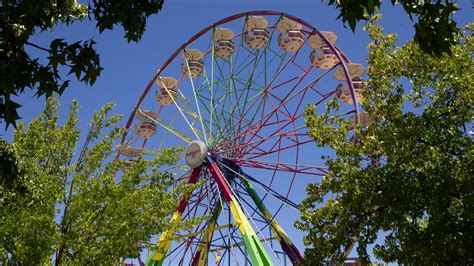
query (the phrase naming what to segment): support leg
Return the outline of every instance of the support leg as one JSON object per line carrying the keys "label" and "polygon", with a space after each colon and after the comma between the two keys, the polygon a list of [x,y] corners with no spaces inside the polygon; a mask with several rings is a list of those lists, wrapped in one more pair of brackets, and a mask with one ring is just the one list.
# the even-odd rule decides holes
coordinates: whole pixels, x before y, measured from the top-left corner
{"label": "support leg", "polygon": [[232,213],[241,233],[246,247],[248,251],[253,265],[273,265],[273,264],[259,239],[257,237],[254,231],[242,210],[237,201],[220,170],[217,165],[213,162],[211,158],[208,158],[209,162],[209,168],[211,172],[212,176],[215,180],[223,196],[229,205]]}

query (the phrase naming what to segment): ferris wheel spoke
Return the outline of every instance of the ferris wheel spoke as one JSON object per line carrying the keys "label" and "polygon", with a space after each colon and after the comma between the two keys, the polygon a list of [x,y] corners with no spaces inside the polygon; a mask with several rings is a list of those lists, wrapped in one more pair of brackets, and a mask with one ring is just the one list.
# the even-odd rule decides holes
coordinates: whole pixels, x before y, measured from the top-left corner
{"label": "ferris wheel spoke", "polygon": [[[295,91],[298,86],[303,80],[307,75],[309,72],[309,70],[299,76],[297,82],[285,97],[281,103],[266,115],[262,116],[256,123],[260,123],[260,128],[258,131],[261,129],[262,124],[263,124],[269,121],[272,116],[283,106],[285,102],[287,102],[295,97],[308,88],[306,87],[303,88],[293,95],[290,94],[294,91]],[[253,137],[252,135],[252,137],[247,141],[252,141]]]}
{"label": "ferris wheel spoke", "polygon": [[195,101],[197,110],[198,111],[199,119],[201,125],[202,131],[204,135],[205,142],[207,145],[208,141],[206,131],[206,130],[203,123],[203,118],[200,109],[200,107],[197,95],[196,90],[193,79],[191,70],[189,63],[190,62],[186,59],[185,61],[187,69],[188,69],[188,75],[191,85],[192,88]]}
{"label": "ferris wheel spoke", "polygon": [[[235,128],[242,125],[240,120],[246,120],[245,115],[239,115],[226,113],[231,121],[237,120],[238,121],[228,125],[228,129],[225,134],[219,138],[219,143],[226,143],[231,140],[235,141],[238,135],[234,133],[240,131]],[[264,94],[260,92],[251,98],[246,100],[246,104],[241,105],[237,108],[242,109],[247,105],[247,110],[255,109],[259,110],[264,102]],[[255,119],[256,113],[249,119]],[[245,111],[245,114],[248,114],[248,111]],[[247,104],[251,104],[248,107]],[[250,120],[247,122],[250,124]]]}
{"label": "ferris wheel spoke", "polygon": [[[229,123],[228,132],[231,132],[235,136],[235,132],[239,132],[241,127],[240,120],[235,121],[234,117],[236,116],[243,117],[242,112],[246,109],[248,104],[254,105],[262,95],[260,91],[257,91],[256,96],[249,99],[249,94],[251,90],[250,85],[251,80],[255,70],[252,70],[252,74],[250,75],[248,80],[246,81],[244,86],[248,89],[243,90],[240,95],[236,95],[236,103],[234,104],[234,108],[229,111],[228,116],[228,120],[232,122]],[[258,103],[257,110],[261,106],[262,102],[261,101]],[[233,131],[229,128],[234,128],[237,127],[236,131]],[[241,102],[243,98],[243,104]],[[250,119],[254,119],[255,116]],[[245,96],[242,94],[246,93]]]}
{"label": "ferris wheel spoke", "polygon": [[[234,74],[232,73],[233,69],[231,63],[231,80],[229,84],[229,88],[228,92],[224,96],[224,101],[220,104],[221,108],[220,112],[221,114],[228,113],[225,108],[228,106],[235,107],[228,112],[233,113],[240,109],[240,102],[246,92],[247,96],[243,99],[248,99],[249,90],[238,90],[235,83],[236,79],[234,78]],[[228,128],[232,126],[233,120],[231,119],[225,119],[223,122],[225,123],[224,127],[220,130],[220,136],[223,131],[222,129]],[[255,68],[258,63],[258,57],[249,63],[253,63],[254,68],[252,70],[252,74],[255,70]],[[247,88],[249,88],[249,80],[251,80],[251,73],[249,79],[242,85]],[[244,106],[248,103],[244,100]],[[227,100],[230,104],[225,104]],[[236,92],[240,91],[240,95]],[[234,102],[232,102],[232,98],[234,98]],[[236,107],[239,107],[237,110]]]}
{"label": "ferris wheel spoke", "polygon": [[[270,127],[281,123],[282,125],[272,133],[267,133],[266,137],[260,136],[257,131],[258,127],[256,125],[252,128],[244,128],[246,129],[245,133],[241,134],[241,139],[245,139],[249,135],[255,135],[258,139],[251,142],[247,142],[243,141],[234,143],[229,143],[225,142],[217,147],[215,151],[223,151],[226,149],[239,149],[248,152],[247,147],[253,147],[258,148],[259,145],[271,139],[276,138],[280,138],[282,137],[291,140],[297,136],[309,136],[306,131],[306,127],[304,126],[299,127],[284,131],[282,131],[290,125],[294,125],[294,121],[302,116],[302,114],[289,121],[287,120],[279,121],[281,120],[273,121],[263,126],[264,127]],[[299,133],[304,129],[305,133]]]}
{"label": "ferris wheel spoke", "polygon": [[[251,125],[252,126],[256,129],[256,125],[253,122],[256,118],[258,114],[258,110],[261,110],[262,116],[263,117],[265,113],[265,104],[267,96],[266,95],[265,91],[261,91],[256,97],[252,98],[255,99],[261,98],[261,101],[260,101],[258,106],[256,108],[255,105],[256,101],[251,100],[252,104],[246,109],[240,117],[235,117],[237,118],[237,122],[236,124],[240,127],[236,129],[234,125],[229,131],[229,132],[233,132],[234,130],[246,132],[247,134],[246,130],[249,130]],[[237,139],[242,137],[242,135],[238,135],[234,136],[234,138],[227,140],[227,138],[231,135],[229,134],[223,138],[224,140],[223,144],[234,142],[236,142],[236,138]],[[242,127],[242,122],[243,122],[246,121],[246,125],[250,125],[250,126]],[[251,115],[249,113],[251,109],[257,110]],[[252,116],[251,117],[248,121],[246,118],[247,116]],[[291,80],[294,80],[298,78],[299,77],[296,77]],[[257,121],[261,121],[262,119],[261,118]]]}
{"label": "ferris wheel spoke", "polygon": [[[210,116],[210,123],[209,134],[210,138],[213,131],[212,132],[213,126],[213,120],[214,112],[213,114],[214,104],[214,68],[215,58],[214,45],[211,45],[212,49],[211,60],[211,82],[209,92],[210,90],[210,111],[211,109]],[[214,27],[213,32],[215,29]]]}
{"label": "ferris wheel spoke", "polygon": [[[297,137],[303,137],[311,138],[307,132],[307,130],[304,126],[296,128],[294,121],[290,120],[290,121],[285,120],[278,124],[280,129],[275,129],[275,131],[267,134],[269,136],[258,140],[255,140],[251,142],[243,142],[240,147],[242,154],[250,154],[253,150],[257,149],[262,150],[261,146],[262,146],[274,140],[277,142],[285,139],[290,141],[293,143],[299,143]],[[289,126],[293,126],[293,128],[282,132],[284,130]],[[306,132],[298,132],[302,130]],[[275,143],[274,145],[270,147],[274,147]]]}
{"label": "ferris wheel spoke", "polygon": [[[178,89],[179,93],[180,91],[181,96],[185,101],[185,103],[180,107],[175,98],[176,97],[171,97],[172,100],[175,106],[176,107],[188,126],[194,134],[196,137],[196,138],[200,140],[199,134],[198,134],[196,129],[193,127],[184,113],[183,110],[186,106],[187,105],[187,101],[182,92]],[[166,84],[162,84],[165,86],[163,86],[168,95],[172,95],[174,93],[170,90],[172,89],[167,88]]]}
{"label": "ferris wheel spoke", "polygon": [[283,151],[286,150],[294,148],[310,143],[314,143],[314,139],[310,139],[308,140],[302,141],[302,142],[289,145],[282,147],[276,147],[278,143],[278,142],[273,145],[270,150],[268,150],[264,152],[248,152],[244,155],[247,155],[246,159],[250,159],[250,160],[258,158]]}
{"label": "ferris wheel spoke", "polygon": [[[268,86],[265,86],[262,92],[264,96],[263,102],[266,98],[266,93],[267,89],[287,66],[294,57],[292,56],[284,65],[283,62],[285,58],[282,58],[279,65],[278,65],[277,69],[272,78]],[[242,128],[242,119],[248,115],[251,108],[249,108],[245,113],[241,115],[241,119],[238,120],[237,124],[239,125],[238,130],[239,132]],[[250,120],[253,122],[253,121],[258,113],[258,110],[260,110],[260,106],[258,109],[257,107],[255,112]],[[263,116],[265,112],[265,103],[262,107],[261,111]],[[298,77],[293,78],[297,80]]]}
{"label": "ferris wheel spoke", "polygon": [[[290,60],[285,64],[282,63],[286,60],[285,59],[286,53],[284,53],[284,57],[280,57],[280,63],[279,63],[274,75],[273,74],[272,81],[273,81],[286,66],[288,64]],[[261,59],[262,55],[266,55],[266,52],[268,48],[268,46],[264,48],[264,52],[260,53],[261,57],[257,57],[257,63],[255,63],[253,68],[251,74],[248,79],[245,86],[247,86],[253,82],[254,82],[253,77],[256,68],[255,68],[257,64]],[[245,112],[245,114],[241,113],[241,117],[245,116],[251,109],[250,107],[246,112],[245,110],[245,106],[243,109]],[[227,132],[233,132],[233,130],[235,130],[236,125],[233,125],[232,128]],[[240,128],[240,122],[242,121],[238,121],[238,125]],[[267,70],[265,67],[265,72],[267,76]],[[232,77],[236,76],[238,75],[233,74]],[[240,108],[240,105],[235,106]],[[246,102],[244,102],[244,106],[246,105]],[[262,57],[265,59],[266,61],[266,57]],[[272,32],[272,37],[273,35],[273,30]],[[262,87],[263,89],[263,86],[259,86]],[[266,84],[266,79],[265,82]],[[266,85],[265,83],[264,86]]]}
{"label": "ferris wheel spoke", "polygon": [[[220,60],[221,64],[218,63],[216,58],[214,54],[214,45],[211,44],[211,80],[209,83],[209,77],[207,73],[206,67],[203,68],[204,72],[204,76],[207,82],[207,90],[209,94],[209,98],[202,97],[202,95],[199,95],[203,98],[208,101],[205,102],[201,100],[202,105],[206,110],[209,115],[209,139],[213,139],[216,138],[212,136],[214,131],[214,123],[218,127],[219,123],[218,118],[220,121],[220,116],[216,115],[216,109],[219,103],[222,99],[222,97],[217,98],[217,103],[216,100],[216,94],[221,90],[227,90],[230,83],[231,79],[224,77],[223,70],[224,64],[228,64],[228,60]],[[216,78],[215,71],[216,67],[219,74]]]}
{"label": "ferris wheel spoke", "polygon": [[[246,140],[240,143],[251,143],[253,139],[257,136],[259,131],[264,128],[270,126],[280,123],[286,123],[286,126],[281,127],[284,128],[289,125],[288,121],[276,120],[270,120],[278,112],[282,112],[278,110],[285,103],[292,99],[301,94],[304,96],[309,86],[306,86],[291,96],[287,95],[285,99],[277,106],[273,105],[273,109],[268,113],[252,124],[246,127],[246,128],[240,136],[240,138]],[[303,116],[303,113],[302,113],[294,117],[289,117],[291,122],[296,120]],[[266,133],[271,136],[277,133],[276,131],[273,133]],[[246,136],[251,136],[250,139],[245,139],[245,135]],[[289,111],[289,109],[286,114],[283,112],[286,116]],[[252,129],[257,129],[256,131]],[[226,141],[231,142],[232,141]]]}
{"label": "ferris wheel spoke", "polygon": [[240,166],[270,170],[275,170],[283,172],[287,172],[317,176],[323,176],[328,175],[327,168],[308,165],[277,162],[264,161],[256,160],[250,160],[252,159],[244,160],[241,159],[236,161]]}
{"label": "ferris wheel spoke", "polygon": [[[261,109],[261,117],[256,121],[252,123],[249,123],[245,130],[243,130],[243,134],[238,135],[234,138],[229,140],[225,140],[223,144],[230,143],[237,140],[235,138],[242,138],[242,135],[246,135],[251,128],[256,128],[259,124],[260,128],[265,120],[266,123],[271,117],[280,107],[284,105],[284,103],[290,100],[301,92],[302,90],[298,91],[293,97],[288,98],[302,80],[307,74],[306,72],[305,74],[295,77],[289,79],[269,89],[270,90],[283,86],[291,82],[298,80],[298,83],[291,89],[287,95],[287,100],[282,102],[270,112],[265,112],[265,104]],[[241,125],[243,120],[248,114],[252,107],[250,107],[239,119],[237,124]],[[270,83],[271,84],[279,73],[275,74]],[[280,71],[282,71],[287,65],[290,62],[288,61],[283,67]],[[255,116],[252,116],[252,122],[255,118]],[[265,98],[267,95],[264,91]],[[307,89],[306,87],[302,89]]]}
{"label": "ferris wheel spoke", "polygon": [[[227,100],[227,92],[232,83],[232,78],[226,78],[224,72],[224,64],[233,65],[227,61],[221,60],[222,62],[221,64],[215,63],[218,71],[217,79],[218,81],[216,85],[218,89],[214,89],[213,97],[211,98],[212,106],[209,112],[213,114],[213,125],[215,124],[216,129],[213,131],[217,132],[213,135],[218,135],[221,130],[222,123],[222,116],[216,113],[220,105],[224,105]],[[223,95],[216,95],[219,91],[223,93]],[[214,140],[218,137],[214,136]],[[232,61],[232,58],[228,60]]]}

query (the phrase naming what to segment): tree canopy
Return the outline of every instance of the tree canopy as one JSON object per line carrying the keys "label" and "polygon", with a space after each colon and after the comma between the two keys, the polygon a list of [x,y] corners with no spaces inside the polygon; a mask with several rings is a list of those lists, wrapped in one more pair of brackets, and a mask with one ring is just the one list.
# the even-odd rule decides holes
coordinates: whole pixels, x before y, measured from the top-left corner
{"label": "tree canopy", "polygon": [[[126,169],[124,162],[108,160],[115,151],[114,143],[124,130],[115,126],[120,117],[116,115],[109,115],[113,104],[108,104],[95,113],[85,139],[79,143],[80,131],[77,127],[79,105],[75,102],[70,108],[69,116],[63,124],[58,124],[58,101],[50,98],[44,111],[27,126],[19,122],[12,144],[0,141],[0,264],[11,265],[67,264],[76,265],[115,265],[125,258],[137,258],[153,236],[172,226],[183,226],[179,224],[169,224],[167,217],[175,211],[181,198],[192,190],[192,186],[185,186],[169,189],[174,179],[174,174],[163,169],[175,163],[181,150],[177,148],[165,149],[156,153],[156,159],[135,161]],[[77,144],[81,143],[81,148],[77,150]]]}
{"label": "tree canopy", "polygon": [[[430,54],[439,56],[443,53],[450,53],[452,45],[456,44],[456,37],[459,32],[456,22],[452,16],[458,9],[456,1],[450,0],[420,1],[418,0],[391,0],[391,5],[402,4],[403,8],[411,20],[417,17],[418,21],[414,23],[415,35],[414,39],[422,51]],[[340,17],[345,25],[347,22],[353,31],[360,20],[367,20],[377,12],[382,4],[382,0],[329,0],[327,5],[335,5],[340,11],[339,19]]]}
{"label": "tree canopy", "polygon": [[[20,118],[18,111],[21,105],[12,100],[12,96],[21,94],[27,89],[32,89],[37,97],[50,96],[55,93],[62,94],[70,83],[61,73],[67,73],[75,76],[78,80],[87,84],[93,84],[101,72],[100,58],[94,47],[95,42],[93,38],[69,43],[63,39],[52,40],[49,47],[42,47],[32,42],[31,37],[43,31],[50,30],[59,24],[69,25],[87,19],[95,21],[97,29],[101,32],[107,29],[111,29],[118,25],[124,29],[125,33],[124,37],[128,41],[139,41],[145,29],[147,17],[158,12],[162,8],[163,0],[142,1],[132,0],[119,1],[107,0],[93,0],[86,4],[80,3],[76,0],[59,1],[43,0],[2,0],[0,7],[0,119],[5,121],[7,127]],[[45,57],[33,58],[27,48],[38,49],[44,53]]]}
{"label": "tree canopy", "polygon": [[446,55],[436,58],[424,53],[416,42],[410,42],[402,47],[395,47],[396,34],[383,34],[382,28],[372,21],[366,27],[372,40],[369,46],[368,67],[369,80],[362,94],[366,97],[362,107],[374,121],[366,129],[359,125],[353,130],[349,122],[341,117],[331,117],[332,110],[340,108],[337,99],[328,104],[328,112],[319,116],[311,106],[306,110],[307,122],[311,135],[319,145],[334,149],[336,156],[332,158],[325,158],[330,173],[320,182],[307,186],[307,197],[302,204],[302,216],[296,227],[309,232],[304,241],[307,246],[305,258],[308,265],[341,261],[345,255],[344,250],[356,241],[360,258],[366,262],[370,259],[367,248],[378,241],[373,250],[376,257],[386,262],[419,265],[435,265],[472,264],[474,260],[474,199],[473,195],[474,181],[473,133],[474,101],[474,64],[472,56],[474,41],[472,34],[473,25],[469,25],[463,35],[456,35],[456,45],[451,47],[451,56]]}

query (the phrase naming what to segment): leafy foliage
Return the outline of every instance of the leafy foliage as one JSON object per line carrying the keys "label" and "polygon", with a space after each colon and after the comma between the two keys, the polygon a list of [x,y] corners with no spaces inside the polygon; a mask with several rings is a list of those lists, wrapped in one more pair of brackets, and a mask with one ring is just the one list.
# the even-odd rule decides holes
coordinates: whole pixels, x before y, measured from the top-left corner
{"label": "leafy foliage", "polygon": [[[414,16],[419,20],[414,24],[415,32],[415,40],[420,48],[427,53],[440,56],[443,53],[451,53],[451,47],[456,42],[455,37],[460,32],[451,16],[459,9],[455,1],[449,0],[422,1],[416,0],[391,0],[391,5],[401,4],[412,21]],[[382,0],[329,0],[327,5],[334,5],[340,10],[340,14],[338,18],[342,18],[343,24],[348,23],[352,30],[355,30],[356,24],[362,20],[368,20],[371,16],[375,14],[382,4]]]}
{"label": "leafy foliage", "polygon": [[[188,186],[167,190],[174,179],[174,174],[161,170],[168,165],[175,164],[181,149],[174,148],[161,151],[156,158],[150,161],[144,160],[134,163],[116,180],[115,173],[123,167],[122,162],[108,161],[114,151],[113,143],[122,132],[122,128],[113,128],[121,116],[108,116],[113,104],[108,104],[95,113],[82,148],[76,153],[80,132],[77,127],[78,119],[77,115],[79,106],[75,102],[70,108],[69,117],[62,125],[58,125],[57,101],[51,98],[42,114],[31,122],[28,127],[20,123],[15,133],[13,143],[0,142],[1,181],[0,190],[0,264],[12,265],[21,264],[32,265],[49,264],[95,265],[99,264],[116,265],[122,258],[137,257],[152,237],[170,226],[185,226],[168,224],[167,217],[176,210],[180,198],[190,192],[194,187]],[[4,165],[11,167],[5,170]]]}
{"label": "leafy foliage", "polygon": [[[69,24],[86,19],[94,19],[100,32],[120,24],[125,32],[125,38],[129,41],[139,41],[145,29],[147,17],[158,12],[162,8],[163,0],[144,1],[130,0],[123,1],[101,0],[94,0],[88,5],[80,3],[76,0],[59,1],[43,0],[4,0],[0,6],[0,119],[5,121],[7,127],[20,118],[18,111],[21,105],[12,100],[12,95],[18,96],[28,89],[36,90],[36,97],[44,96],[49,97],[55,93],[62,94],[69,84],[69,80],[65,80],[60,74],[60,69],[64,67],[69,74],[74,74],[77,79],[87,84],[93,84],[101,73],[100,58],[94,48],[95,41],[91,39],[69,43],[62,39],[52,40],[49,48],[42,47],[30,42],[32,36],[46,30],[52,29],[59,24]],[[45,58],[32,58],[27,51],[28,46],[46,52]]]}
{"label": "leafy foliage", "polygon": [[[474,168],[473,143],[474,63],[472,57],[474,38],[468,32],[474,28],[470,25],[464,35],[456,35],[456,45],[451,48],[451,56],[432,57],[423,52],[415,42],[410,42],[403,47],[395,47],[396,34],[383,34],[381,27],[375,24],[375,20],[366,26],[372,41],[369,47],[369,80],[364,92],[366,98],[363,107],[374,120],[374,124],[365,129],[359,126],[352,130],[346,119],[330,117],[331,112],[339,107],[337,99],[329,104],[326,114],[318,115],[311,106],[306,110],[307,122],[311,135],[319,145],[335,150],[336,158],[325,158],[330,172],[321,182],[309,185],[307,189],[308,196],[302,204],[303,213],[297,227],[308,232],[304,242],[308,247],[305,253],[306,263],[310,265],[341,261],[345,255],[344,250],[357,240],[359,255],[364,262],[370,261],[366,248],[378,239],[383,243],[375,245],[374,252],[376,257],[387,262],[420,265],[435,265],[472,264],[474,260],[473,220],[474,212]],[[353,134],[355,141],[346,140]]]}

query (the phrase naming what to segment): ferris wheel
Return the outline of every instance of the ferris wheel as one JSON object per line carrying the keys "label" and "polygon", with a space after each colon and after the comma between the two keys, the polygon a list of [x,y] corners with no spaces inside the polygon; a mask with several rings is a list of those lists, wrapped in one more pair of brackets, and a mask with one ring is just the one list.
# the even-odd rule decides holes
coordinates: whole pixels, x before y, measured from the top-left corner
{"label": "ferris wheel", "polygon": [[365,113],[359,111],[358,104],[363,98],[362,94],[364,66],[352,62],[336,46],[337,36],[331,32],[319,31],[310,24],[292,15],[270,11],[254,11],[234,15],[210,25],[193,36],[174,52],[155,74],[139,98],[129,117],[117,156],[120,160],[136,160],[153,156],[153,151],[167,147],[178,146],[184,147],[182,158],[176,168],[184,171],[179,176],[191,184],[202,184],[187,198],[183,198],[170,221],[209,217],[188,231],[169,230],[161,234],[154,248],[150,249],[147,265],[205,265],[209,264],[248,265],[263,265],[286,264],[287,259],[295,265],[303,259],[302,254],[292,240],[292,223],[300,217],[299,203],[304,199],[306,185],[320,180],[327,172],[320,157],[331,152],[317,146],[305,126],[305,109],[309,104],[314,105],[318,113],[326,111],[325,104],[335,98],[342,104],[334,116],[346,118],[354,124],[366,124],[371,122]]}

